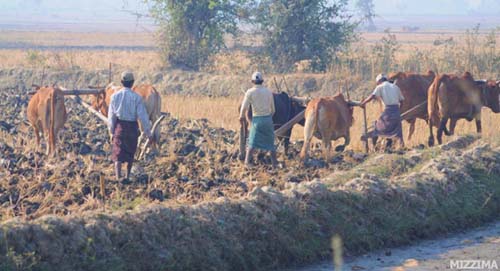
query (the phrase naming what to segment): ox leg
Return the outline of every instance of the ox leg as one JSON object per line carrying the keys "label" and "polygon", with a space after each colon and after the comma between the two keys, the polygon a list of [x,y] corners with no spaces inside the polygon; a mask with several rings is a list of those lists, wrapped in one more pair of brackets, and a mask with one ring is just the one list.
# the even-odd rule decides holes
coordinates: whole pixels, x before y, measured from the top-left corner
{"label": "ox leg", "polygon": [[325,162],[328,163],[330,157],[329,157],[331,149],[331,140],[329,138],[325,137],[322,138],[322,143],[324,155]]}
{"label": "ox leg", "polygon": [[301,151],[300,155],[300,159],[304,162],[308,159],[308,155],[310,147],[311,141],[311,137],[309,137],[305,134],[308,132],[303,132],[305,133],[304,142]]}
{"label": "ox leg", "polygon": [[447,117],[443,117],[440,122],[439,127],[437,132],[437,136],[438,144],[442,144],[442,139],[443,131],[445,130],[447,122],[448,122],[448,118]]}
{"label": "ox leg", "polygon": [[34,128],[34,130],[36,138],[36,147],[37,151],[40,144],[40,136],[39,132],[40,132],[37,126],[33,126]]}
{"label": "ox leg", "polygon": [[52,152],[53,156],[58,156],[57,147],[56,148],[57,144],[57,129],[54,133],[54,134],[52,142]]}
{"label": "ox leg", "polygon": [[372,144],[375,151],[379,151],[378,150],[377,146],[378,136],[374,136],[373,138],[372,136]]}
{"label": "ox leg", "polygon": [[454,131],[458,120],[457,118],[450,118],[450,127],[448,136],[449,135],[454,135]]}
{"label": "ox leg", "polygon": [[121,171],[122,163],[118,161],[116,161],[115,164],[115,173],[117,180],[120,180],[121,178]]}
{"label": "ox leg", "polygon": [[127,169],[126,178],[129,179],[130,179],[131,169],[132,171],[133,162],[128,162],[127,165]]}
{"label": "ox leg", "polygon": [[[160,142],[160,124],[158,124],[155,131],[154,130],[153,139],[154,139],[152,143],[153,150],[157,150],[161,147]],[[160,116],[156,116],[154,123],[152,120],[152,126]]]}
{"label": "ox leg", "polygon": [[312,114],[306,118],[306,121],[304,127],[304,142],[301,151],[300,156],[301,160],[305,163],[307,160],[312,138],[316,128],[315,125],[316,120],[314,114]]}
{"label": "ox leg", "polygon": [[412,120],[408,120],[409,126],[408,134],[408,138],[407,138],[409,142],[411,140],[413,133],[414,135],[415,127],[416,119],[410,119]]}
{"label": "ox leg", "polygon": [[48,157],[51,151],[51,138],[48,130],[45,131],[46,147],[46,152],[45,152]]}
{"label": "ox leg", "polygon": [[433,146],[434,144],[433,126],[433,124],[432,119],[433,118],[429,117],[428,125],[429,129],[429,135],[428,142],[428,146]]}
{"label": "ox leg", "polygon": [[385,150],[383,150],[387,152],[392,149],[393,143],[393,142],[392,138],[386,138],[385,141]]}
{"label": "ox leg", "polygon": [[479,119],[476,119],[476,125],[477,133],[480,133],[478,134],[482,133],[482,125],[480,117]]}

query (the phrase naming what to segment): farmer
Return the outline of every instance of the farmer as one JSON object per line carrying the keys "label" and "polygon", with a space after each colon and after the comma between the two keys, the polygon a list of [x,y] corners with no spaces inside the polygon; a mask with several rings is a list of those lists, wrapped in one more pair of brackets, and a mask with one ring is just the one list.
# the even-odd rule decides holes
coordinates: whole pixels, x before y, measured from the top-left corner
{"label": "farmer", "polygon": [[381,100],[385,107],[384,111],[378,120],[375,122],[373,131],[362,137],[362,140],[367,140],[367,137],[371,138],[375,138],[379,136],[398,139],[402,148],[404,144],[402,132],[402,126],[400,110],[400,105],[404,98],[398,86],[388,81],[387,77],[383,74],[379,74],[376,78],[377,85],[373,93],[360,104],[361,108],[365,108],[366,104],[376,98]]}
{"label": "farmer", "polygon": [[131,88],[134,83],[134,75],[130,72],[126,71],[121,74],[121,81],[123,88],[112,95],[109,106],[108,115],[109,130],[112,137],[112,159],[115,163],[115,172],[117,180],[121,178],[121,167],[123,162],[127,162],[127,171],[126,178],[129,179],[138,142],[139,130],[137,120],[141,122],[145,135],[150,139],[152,138],[150,124],[146,109],[142,99],[137,93],[133,92]]}
{"label": "farmer", "polygon": [[246,114],[250,106],[252,107],[252,120],[248,142],[248,148],[245,159],[245,164],[248,168],[252,166],[252,160],[255,149],[258,149],[271,152],[272,164],[274,168],[277,166],[276,153],[276,149],[274,143],[274,129],[272,117],[275,112],[274,102],[272,92],[261,85],[264,81],[261,72],[254,72],[252,76],[252,82],[255,86],[246,91],[240,112],[240,122],[244,122]]}

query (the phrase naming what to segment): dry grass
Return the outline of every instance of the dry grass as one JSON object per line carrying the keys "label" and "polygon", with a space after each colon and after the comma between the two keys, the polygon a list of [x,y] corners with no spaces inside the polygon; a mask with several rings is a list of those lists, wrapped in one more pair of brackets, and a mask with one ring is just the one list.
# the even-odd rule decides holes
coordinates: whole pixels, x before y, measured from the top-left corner
{"label": "dry grass", "polygon": [[40,31],[36,32],[28,31],[0,31],[0,44],[7,42],[10,43],[18,43],[43,46],[124,46],[154,46],[154,34],[147,32],[118,32],[114,33],[106,32],[71,32],[49,31]]}
{"label": "dry grass", "polygon": [[[374,47],[383,45],[382,39],[387,37],[387,33],[360,33],[361,40],[351,46],[351,50],[345,54],[338,54],[339,60],[331,70],[337,73],[346,63],[349,73],[365,79],[382,71],[386,72],[396,69],[420,71],[425,71],[432,69],[442,72],[451,72],[467,69],[480,76],[497,75],[496,68],[492,64],[493,54],[498,55],[499,46],[487,55],[485,51],[491,50],[491,44],[486,49],[487,37],[493,32],[481,29],[471,37],[478,39],[473,42],[474,50],[467,43],[467,33],[454,31],[391,32],[397,41],[397,48],[393,58],[388,64],[384,58],[390,57],[387,52],[376,51]],[[84,46],[79,50],[66,50],[60,47],[55,51],[43,51],[20,49],[0,49],[0,67],[5,68],[27,67],[41,69],[42,66],[49,66],[54,69],[69,69],[77,67],[86,70],[105,69],[110,61],[118,66],[140,72],[156,72],[162,67],[167,66],[157,52],[149,50],[137,51],[96,50],[95,46],[154,46],[154,37],[152,33],[139,32],[133,33],[86,33],[1,31],[0,37],[0,48],[5,44],[13,45],[72,46]],[[258,37],[244,36],[237,39],[227,39],[228,46],[231,50],[214,55],[203,71],[227,75],[246,74],[251,70],[259,69],[267,73],[273,71],[269,59],[254,55],[244,48],[260,46],[262,42]],[[471,66],[470,61],[464,63],[464,58],[470,52],[478,58],[490,58],[489,61],[477,59],[475,64]],[[474,70],[474,65],[481,66],[487,66],[485,71]],[[453,45],[436,45],[449,39]],[[496,34],[494,38],[496,44],[500,44],[500,35]]]}
{"label": "dry grass", "polygon": [[72,50],[50,51],[43,51],[16,49],[5,49],[0,51],[0,69],[28,68],[41,70],[43,66],[48,70],[62,70],[66,71],[76,68],[87,70],[107,69],[111,62],[115,70],[128,69],[136,71],[150,72],[151,73],[159,71],[162,67],[161,57],[154,51],[136,51],[114,50]]}
{"label": "dry grass", "polygon": [[[237,109],[241,99],[236,97],[228,97],[212,98],[204,96],[193,96],[169,95],[163,97],[163,111],[168,111],[174,116],[183,119],[195,118],[193,119],[206,118],[215,126],[237,131],[239,130],[238,113]],[[498,135],[500,128],[497,124],[500,123],[500,114],[494,114],[488,109],[483,109],[482,121],[483,125],[483,138],[494,140]],[[359,138],[363,133],[363,117],[361,108],[355,108],[354,113],[355,122],[351,129],[351,135],[352,139],[349,148],[358,151],[363,150],[363,145]],[[424,121],[418,120],[416,124],[416,130],[411,141],[405,143],[409,147],[414,147],[423,144],[427,144],[428,134],[428,126]],[[457,125],[455,135],[475,134],[476,130],[475,123],[460,120]],[[368,126],[382,113],[378,104],[373,103],[367,106]],[[292,134],[292,140],[303,140],[303,129],[300,125],[296,125]],[[405,122],[403,122],[404,135],[406,140],[409,125]],[[448,137],[444,136],[444,142],[448,141],[453,137]],[[342,139],[338,143],[342,143]]]}

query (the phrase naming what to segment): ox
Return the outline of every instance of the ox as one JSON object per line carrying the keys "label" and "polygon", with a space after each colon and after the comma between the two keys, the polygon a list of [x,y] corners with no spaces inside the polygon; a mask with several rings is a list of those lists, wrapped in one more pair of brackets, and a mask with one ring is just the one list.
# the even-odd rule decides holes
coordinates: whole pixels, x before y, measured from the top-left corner
{"label": "ox", "polygon": [[[302,102],[298,101],[291,97],[285,92],[281,92],[279,93],[273,93],[273,96],[275,108],[275,113],[273,117],[274,128],[275,130],[279,128],[301,112],[305,110],[305,106],[302,105]],[[251,107],[247,112],[246,121],[240,124],[241,126],[240,133],[243,129],[245,135],[240,134],[240,138],[248,134],[248,125],[252,119],[252,112]],[[278,139],[284,143],[285,155],[287,154],[292,130],[293,127],[288,130],[284,136],[279,136]],[[240,160],[243,160],[245,156],[245,146],[240,144],[240,154],[239,156]],[[304,124],[304,119],[298,123],[303,126]],[[239,109],[241,108],[241,104]]]}
{"label": "ox", "polygon": [[62,92],[58,87],[45,87],[36,87],[36,92],[30,100],[27,109],[27,116],[28,120],[33,127],[35,132],[37,146],[40,146],[40,132],[43,136],[44,132],[47,139],[47,156],[56,153],[56,145],[57,133],[63,126],[67,118],[67,114],[64,102],[64,97]]}
{"label": "ox", "polygon": [[403,116],[403,120],[405,120],[409,123],[408,140],[410,140],[415,130],[415,123],[417,119],[428,121],[427,110],[426,106],[422,105],[427,101],[427,93],[428,89],[435,77],[435,73],[429,70],[427,74],[419,74],[400,72],[392,74],[388,77],[388,80],[393,81],[400,89],[405,99],[403,101],[400,108],[400,112],[406,112],[412,110],[409,114]]}
{"label": "ox", "polygon": [[450,134],[453,134],[457,121],[462,118],[471,121],[475,118],[477,132],[481,133],[482,129],[481,124],[481,110],[483,106],[489,107],[492,111],[496,113],[500,112],[500,88],[498,82],[490,81],[475,81],[470,73],[466,72],[463,76],[459,77],[445,74],[436,77],[434,81],[429,88],[428,93],[428,115],[431,116],[429,122],[429,146],[434,145],[434,137],[432,127],[433,124],[438,124],[437,137],[438,143],[442,144],[442,134],[446,126],[448,119],[450,119]]}
{"label": "ox", "polygon": [[[137,85],[132,88],[132,90],[141,96],[144,102],[149,119],[152,126],[157,119],[161,116],[161,96],[158,92],[152,85],[146,84]],[[123,88],[112,83],[105,88],[104,93],[93,96],[92,107],[100,112],[107,117],[108,114],[108,110],[111,99],[111,95]],[[157,129],[154,131],[153,138],[152,142],[151,142],[153,149],[156,149],[156,145],[160,143],[160,130],[158,125]],[[142,127],[140,127],[141,135],[138,142],[141,142],[143,135],[142,131]]]}
{"label": "ox", "polygon": [[353,123],[353,104],[345,100],[343,95],[340,93],[332,97],[314,99],[308,103],[305,114],[304,139],[304,143],[299,157],[305,162],[307,159],[310,146],[313,135],[322,140],[322,145],[325,158],[328,162],[331,146],[331,141],[344,137],[344,144],[336,147],[336,151],[343,151],[350,142],[350,128]]}

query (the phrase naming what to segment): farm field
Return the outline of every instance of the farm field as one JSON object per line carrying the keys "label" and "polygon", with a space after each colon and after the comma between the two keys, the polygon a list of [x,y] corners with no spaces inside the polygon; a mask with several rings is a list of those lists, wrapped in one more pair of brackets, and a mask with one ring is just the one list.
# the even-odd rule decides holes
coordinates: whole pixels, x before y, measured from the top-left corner
{"label": "farm field", "polygon": [[[245,169],[238,159],[238,107],[245,89],[250,88],[249,75],[256,69],[263,69],[267,86],[274,91],[286,90],[291,94],[313,97],[329,96],[348,89],[352,99],[359,100],[369,94],[374,86],[372,77],[359,68],[351,73],[342,64],[323,74],[303,70],[285,74],[266,72],[266,65],[250,58],[237,48],[260,42],[253,39],[235,41],[229,50],[214,57],[212,64],[197,72],[184,71],[165,66],[158,52],[152,48],[154,40],[150,33],[80,33],[3,31],[0,36],[0,232],[0,270],[41,270],[57,266],[56,270],[273,270],[289,266],[313,263],[331,257],[331,237],[336,234],[342,237],[346,255],[358,255],[374,249],[402,245],[495,220],[500,212],[500,115],[484,108],[482,113],[483,133],[477,136],[474,122],[458,121],[455,137],[444,137],[444,145],[427,148],[428,127],[424,121],[418,119],[416,132],[403,150],[391,153],[373,150],[365,155],[360,137],[363,133],[363,116],[360,108],[355,108],[350,144],[343,153],[334,153],[329,161],[324,161],[318,141],[314,141],[311,159],[305,167],[298,158],[303,138],[303,128],[298,125],[293,129],[291,149],[287,155],[279,148],[280,169],[268,168],[269,156],[259,154],[257,168]],[[34,132],[25,119],[31,83],[56,84],[70,88],[85,88],[89,85],[103,86],[109,82],[108,63],[112,63],[112,82],[125,68],[134,71],[140,83],[153,83],[162,95],[162,111],[169,113],[161,127],[161,148],[135,164],[131,180],[114,180],[109,139],[105,124],[69,98],[64,99],[70,116],[58,138],[59,156],[50,159],[44,155],[45,146],[35,147]],[[396,67],[404,68],[402,59],[410,61],[413,49],[433,51],[435,41],[455,37],[461,47],[463,32],[445,30],[413,33],[394,32],[400,45],[395,57]],[[363,33],[360,47],[376,45],[387,34],[381,33]],[[379,104],[373,103],[367,106],[369,126],[381,112]],[[482,70],[477,78],[499,78],[499,71]],[[480,31],[478,38],[484,40],[490,31]],[[404,123],[403,128],[406,140],[408,124]],[[376,72],[373,61],[369,72]]]}

